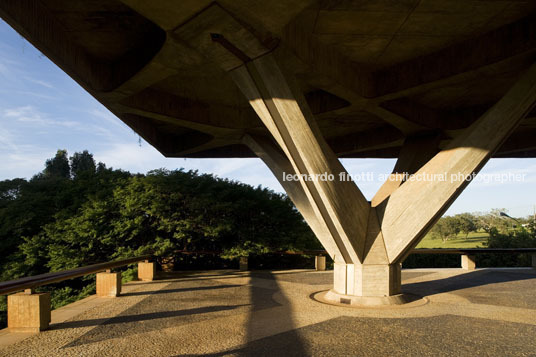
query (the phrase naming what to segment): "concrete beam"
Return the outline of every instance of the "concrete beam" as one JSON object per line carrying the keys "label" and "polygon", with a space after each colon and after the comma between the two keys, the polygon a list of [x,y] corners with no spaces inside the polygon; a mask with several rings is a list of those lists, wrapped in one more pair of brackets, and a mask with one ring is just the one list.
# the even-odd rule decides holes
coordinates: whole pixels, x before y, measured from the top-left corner
{"label": "concrete beam", "polygon": [[381,225],[385,240],[390,262],[397,262],[410,250],[411,250],[468,184],[467,180],[457,180],[451,181],[451,175],[460,175],[464,177],[478,172],[516,127],[519,123],[530,111],[536,100],[536,65],[533,65],[504,96],[484,115],[474,123],[444,149],[436,155],[415,174],[424,177],[434,175],[447,175],[445,182],[435,179],[407,182],[391,194],[386,205]]}
{"label": "concrete beam", "polygon": [[415,90],[428,88],[431,83],[441,81],[451,77],[477,70],[483,67],[520,55],[536,50],[536,15],[531,15],[511,24],[504,26],[480,36],[424,56],[401,63],[374,73],[374,92],[371,97],[389,96],[391,98],[403,96],[408,89]]}
{"label": "concrete beam", "polygon": [[385,102],[380,104],[381,107],[414,123],[425,128],[433,129],[452,130],[457,130],[467,128],[487,110],[491,106],[482,106],[460,110],[453,112],[442,110],[436,110],[425,106],[413,100],[406,98],[400,98]]}
{"label": "concrete beam", "polygon": [[334,230],[329,221],[326,221],[316,205],[311,204],[303,187],[299,181],[289,180],[284,180],[282,175],[289,174],[293,175],[296,174],[292,165],[289,160],[273,140],[257,136],[250,135],[246,135],[243,140],[246,145],[267,165],[284,189],[287,194],[319,240],[330,256],[335,261],[345,261],[343,257],[350,258],[342,246],[340,249],[336,242],[337,233],[329,228]]}
{"label": "concrete beam", "polygon": [[371,202],[372,207],[377,207],[389,197],[404,182],[405,174],[413,174],[425,164],[430,159],[437,153],[439,143],[441,136],[439,133],[435,132],[427,135],[412,136],[406,138],[398,156],[398,159],[392,173],[384,184],[380,188],[372,199]]}
{"label": "concrete beam", "polygon": [[369,204],[354,183],[350,181],[338,181],[340,175],[346,176],[347,172],[327,144],[317,128],[313,117],[300,91],[293,88],[272,56],[268,54],[252,61],[232,71],[231,75],[289,160],[296,174],[306,176],[324,174],[333,175],[337,180],[326,180],[300,181],[309,201],[329,225],[331,233],[335,235],[336,244],[340,250],[344,247],[343,258],[346,262],[361,262],[369,208]]}

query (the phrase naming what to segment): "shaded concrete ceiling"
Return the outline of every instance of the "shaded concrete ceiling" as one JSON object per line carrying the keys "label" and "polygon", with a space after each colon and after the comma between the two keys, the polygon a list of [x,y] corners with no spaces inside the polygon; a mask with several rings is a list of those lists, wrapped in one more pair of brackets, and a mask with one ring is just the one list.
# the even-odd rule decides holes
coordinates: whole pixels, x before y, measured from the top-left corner
{"label": "shaded concrete ceiling", "polygon": [[[245,38],[253,37],[273,52],[288,72],[294,74],[326,140],[339,157],[397,157],[406,136],[441,134],[440,147],[445,145],[493,105],[536,59],[536,1],[510,0],[294,0],[224,0],[216,2],[199,0],[1,0],[0,16],[122,120],[167,157],[251,157],[255,155],[241,142],[245,133],[269,134],[225,70],[241,63],[234,58],[222,55],[217,60],[205,53],[213,43],[208,34],[221,31]],[[494,157],[536,157],[536,114],[534,110],[496,153]]]}

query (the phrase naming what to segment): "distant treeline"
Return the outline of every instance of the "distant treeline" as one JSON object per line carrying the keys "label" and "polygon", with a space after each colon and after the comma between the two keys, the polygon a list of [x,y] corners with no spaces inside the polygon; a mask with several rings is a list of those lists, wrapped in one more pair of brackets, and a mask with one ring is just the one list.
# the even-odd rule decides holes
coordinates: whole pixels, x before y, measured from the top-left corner
{"label": "distant treeline", "polygon": [[[487,232],[488,239],[482,242],[481,248],[536,248],[536,228],[534,217],[522,218],[514,218],[505,214],[506,209],[495,209],[488,213],[464,213],[440,218],[429,233],[433,239],[440,239],[445,243],[453,238],[457,238],[459,234],[464,234],[466,239],[471,232]],[[412,254],[404,261],[403,268],[453,268],[460,267],[460,259],[459,255],[441,254]],[[478,267],[525,267],[533,265],[530,253],[511,254],[499,254],[487,253],[478,255]]]}
{"label": "distant treeline", "polygon": [[[487,213],[463,213],[452,216],[446,216],[439,219],[430,232],[432,237],[441,239],[445,242],[461,233],[465,234],[466,239],[471,232],[476,232],[480,231],[488,233],[491,238],[496,238],[500,235],[509,235],[516,236],[516,233],[520,233],[524,232],[529,233],[534,230],[534,217],[522,218],[514,218],[507,215],[505,209],[494,209]],[[496,239],[491,239],[489,244],[497,244]]]}

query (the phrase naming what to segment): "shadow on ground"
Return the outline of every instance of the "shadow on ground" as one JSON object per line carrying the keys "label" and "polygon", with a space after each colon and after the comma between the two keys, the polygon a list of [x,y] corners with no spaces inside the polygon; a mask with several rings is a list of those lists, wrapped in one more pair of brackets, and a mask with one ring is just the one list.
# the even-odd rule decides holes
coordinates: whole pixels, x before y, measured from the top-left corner
{"label": "shadow on ground", "polygon": [[500,356],[528,356],[534,354],[533,339],[536,332],[536,326],[509,322],[494,321],[490,325],[490,320],[478,318],[449,315],[431,317],[398,319],[394,318],[371,318],[343,316],[294,330],[263,338],[249,343],[241,349],[223,352],[212,356],[234,355],[241,356],[389,356],[468,356],[477,355]]}
{"label": "shadow on ground", "polygon": [[[310,354],[296,327],[293,317],[291,306],[287,298],[282,294],[280,295],[281,305],[274,313],[276,320],[274,323],[279,331],[287,331],[281,334],[276,334],[277,338],[258,338],[264,329],[270,327],[265,325],[267,320],[256,319],[256,312],[260,310],[255,308],[260,306],[265,297],[261,295],[267,292],[255,288],[256,284],[264,287],[268,286],[273,293],[281,291],[280,287],[278,283],[278,279],[286,279],[279,274],[275,274],[270,271],[256,271],[251,273],[251,302],[254,308],[252,309],[246,327],[246,338],[248,342],[242,346],[232,350],[228,350],[213,354],[204,354],[203,356],[256,356],[265,354],[272,356],[306,356]],[[264,341],[268,341],[269,346],[264,350],[259,347],[259,341]],[[303,276],[308,273],[297,273]],[[202,355],[189,355],[192,356],[200,356]]]}
{"label": "shadow on ground", "polygon": [[[260,309],[266,309],[280,306],[270,298],[274,291],[263,288],[245,285],[226,285],[210,280],[203,280],[199,281],[181,281],[171,282],[163,290],[150,292],[139,302],[117,315],[111,318],[96,319],[66,322],[54,325],[52,329],[72,328],[94,326],[94,328],[70,343],[64,346],[64,348],[102,341],[119,337],[123,338],[152,331],[218,318]],[[254,303],[250,300],[250,293],[253,297]],[[182,307],[178,311],[177,307]]]}
{"label": "shadow on ground", "polygon": [[474,303],[526,308],[536,308],[536,301],[534,298],[534,281],[536,278],[536,270],[513,270],[515,271],[486,269],[487,270],[479,270],[442,279],[434,280],[430,280],[408,284],[403,284],[402,288],[404,292],[424,296],[430,296],[445,293],[451,293],[465,298]]}

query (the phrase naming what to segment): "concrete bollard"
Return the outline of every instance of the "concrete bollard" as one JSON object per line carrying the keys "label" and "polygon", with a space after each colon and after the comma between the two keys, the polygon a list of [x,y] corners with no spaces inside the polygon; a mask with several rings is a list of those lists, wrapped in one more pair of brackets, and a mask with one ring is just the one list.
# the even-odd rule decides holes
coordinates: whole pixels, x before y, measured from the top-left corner
{"label": "concrete bollard", "polygon": [[326,257],[321,255],[315,257],[315,269],[318,271],[325,271],[326,269]]}
{"label": "concrete bollard", "polygon": [[242,271],[247,271],[249,269],[248,262],[248,257],[240,257],[239,260],[239,270]]}
{"label": "concrete bollard", "polygon": [[156,265],[154,262],[150,262],[146,260],[146,261],[138,263],[138,279],[144,281],[152,281],[155,279],[156,273]]}
{"label": "concrete bollard", "polygon": [[109,271],[98,273],[96,276],[96,290],[97,296],[102,297],[116,297],[120,295],[121,291],[121,272],[115,272],[113,273]]}
{"label": "concrete bollard", "polygon": [[8,327],[10,331],[17,332],[39,332],[47,329],[51,320],[51,301],[49,293],[33,293],[31,289],[28,289],[23,292],[9,295],[7,300],[8,310]]}
{"label": "concrete bollard", "polygon": [[462,269],[467,270],[475,270],[476,266],[476,256],[474,255],[461,255],[461,263]]}

